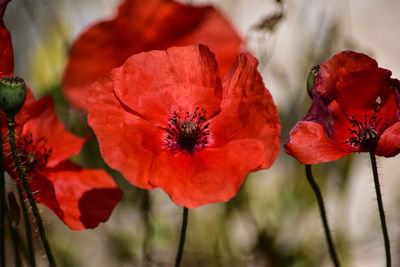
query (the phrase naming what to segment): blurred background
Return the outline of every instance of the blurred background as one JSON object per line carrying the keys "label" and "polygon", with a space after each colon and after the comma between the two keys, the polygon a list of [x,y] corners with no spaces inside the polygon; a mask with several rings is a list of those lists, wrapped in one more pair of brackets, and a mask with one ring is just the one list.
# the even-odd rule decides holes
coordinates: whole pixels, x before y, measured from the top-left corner
{"label": "blurred background", "polygon": [[[278,107],[282,124],[282,144],[286,141],[290,130],[304,116],[311,104],[305,86],[308,73],[312,66],[323,62],[339,51],[348,49],[365,53],[377,60],[380,67],[392,70],[394,78],[400,78],[400,1],[394,0],[222,0],[208,1],[192,0],[191,4],[213,3],[225,13],[246,41],[248,49],[260,60],[259,70]],[[188,230],[182,266],[332,266],[328,252],[315,197],[305,177],[304,167],[281,150],[276,162],[270,169],[250,174],[237,196],[229,202],[204,206],[190,211]],[[107,168],[125,193],[123,201],[117,206],[108,222],[93,230],[72,232],[47,208],[40,206],[53,250],[59,266],[172,266],[178,244],[183,209],[171,202],[166,194],[158,189],[148,192],[130,185],[119,173],[108,168],[99,156],[97,143],[93,138],[74,160],[83,166]],[[71,131],[84,137],[90,130],[83,115],[67,105],[60,92],[60,80],[70,44],[82,30],[98,20],[114,15],[118,0],[13,0],[8,7],[4,19],[13,39],[15,58],[15,74],[24,78],[38,97],[51,94],[56,98],[58,115]],[[385,266],[385,254],[373,181],[368,154],[355,154],[334,162],[313,166],[314,175],[323,192],[330,225],[343,266]],[[400,158],[377,158],[392,252],[393,266],[400,266],[400,192]],[[47,266],[44,251],[38,250],[40,266]],[[37,234],[37,247],[41,247]]]}

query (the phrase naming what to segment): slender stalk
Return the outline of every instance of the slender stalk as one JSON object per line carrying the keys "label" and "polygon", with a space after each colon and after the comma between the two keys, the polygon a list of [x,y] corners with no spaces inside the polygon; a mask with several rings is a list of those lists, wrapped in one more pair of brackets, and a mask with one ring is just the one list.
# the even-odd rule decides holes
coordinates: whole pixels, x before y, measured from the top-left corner
{"label": "slender stalk", "polygon": [[36,266],[35,258],[35,254],[33,244],[33,240],[31,227],[31,223],[27,207],[24,198],[24,193],[20,186],[17,183],[18,195],[22,210],[24,219],[25,231],[28,247],[28,251],[29,261],[31,266],[34,267]]}
{"label": "slender stalk", "polygon": [[177,254],[175,263],[175,267],[179,267],[180,265],[183,253],[185,239],[187,226],[188,216],[188,208],[184,207],[183,212],[183,218],[181,232],[179,246]]}
{"label": "slender stalk", "polygon": [[14,251],[14,259],[15,265],[16,267],[20,267],[22,266],[21,255],[20,257],[19,246],[19,242],[17,230],[15,225],[11,218],[10,214],[8,211],[7,207],[5,207],[5,213],[10,230],[10,233]]}
{"label": "slender stalk", "polygon": [[25,191],[26,193],[36,221],[44,248],[51,267],[55,267],[56,265],[55,261],[50,248],[46,235],[42,220],[38,209],[32,193],[29,186],[26,176],[21,164],[17,151],[15,139],[15,131],[14,127],[15,125],[14,121],[7,120],[7,123],[9,136],[9,140],[12,154],[15,164]]}
{"label": "slender stalk", "polygon": [[312,174],[311,165],[305,165],[306,175],[307,179],[315,193],[319,207],[321,217],[323,226],[324,228],[326,239],[328,245],[330,256],[334,264],[334,266],[338,267],[341,265],[340,264],[330,232],[327,218],[323,200],[321,192],[318,185],[315,181]]}
{"label": "slender stalk", "polygon": [[142,193],[141,211],[143,219],[143,221],[145,229],[145,233],[144,240],[142,246],[143,260],[142,265],[144,266],[148,266],[148,262],[151,262],[151,254],[148,250],[148,248],[149,238],[152,231],[151,229],[149,216],[151,211],[150,195],[148,190],[143,190]]}
{"label": "slender stalk", "polygon": [[[5,252],[5,210],[6,206],[5,189],[5,181],[3,165],[3,154],[2,143],[0,139],[0,265],[1,267],[5,267],[6,265]],[[1,124],[1,115],[0,118],[0,137],[2,137]]]}
{"label": "slender stalk", "polygon": [[370,152],[370,156],[371,164],[373,172],[375,187],[377,197],[377,201],[379,212],[382,230],[384,240],[386,257],[386,266],[389,267],[391,266],[391,262],[390,243],[389,238],[387,230],[385,215],[383,205],[382,199],[378,174],[377,169],[376,158],[374,154]]}

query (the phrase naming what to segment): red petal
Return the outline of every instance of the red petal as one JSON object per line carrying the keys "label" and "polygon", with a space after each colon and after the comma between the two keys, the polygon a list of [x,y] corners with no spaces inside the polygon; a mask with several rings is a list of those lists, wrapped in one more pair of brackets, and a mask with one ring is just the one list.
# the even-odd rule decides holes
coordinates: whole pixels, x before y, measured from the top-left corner
{"label": "red petal", "polygon": [[[337,93],[336,98],[338,103],[344,112],[349,115],[355,110],[374,110],[377,106],[377,98],[383,107],[390,95],[394,95],[394,92],[390,78],[391,73],[389,70],[378,68],[372,69],[352,73],[341,76],[337,83]],[[397,110],[397,106],[392,107],[394,114]]]}
{"label": "red petal", "polygon": [[210,203],[227,201],[237,194],[237,192],[247,176],[249,172],[256,170],[263,163],[264,155],[263,145],[258,141],[254,139],[235,140],[223,147],[214,149],[206,149],[200,152],[196,152],[193,156],[184,153],[178,154],[170,152],[161,152],[154,160],[150,175],[151,179],[150,181],[154,186],[162,188],[176,204],[189,208],[193,208]]}
{"label": "red petal", "polygon": [[15,119],[16,126],[17,125],[23,125],[28,118],[29,118],[31,114],[29,113],[31,112],[29,107],[36,101],[32,92],[28,85],[26,85],[27,87],[27,95],[23,106],[20,111],[16,114]]}
{"label": "red petal", "polygon": [[79,153],[84,143],[84,139],[71,134],[65,128],[56,115],[54,109],[54,100],[50,97],[44,97],[39,100],[24,108],[29,117],[23,125],[23,135],[32,134],[34,140],[44,137],[47,141],[46,147],[53,150],[48,160],[47,166],[52,167],[56,165],[61,161],[67,159],[71,156]]}
{"label": "red petal", "polygon": [[329,102],[335,97],[336,91],[336,84],[341,76],[349,73],[378,67],[376,61],[369,57],[363,54],[350,51],[343,51],[333,56],[332,58],[320,65],[319,71],[314,83],[314,87],[321,95],[325,100],[325,101]]}
{"label": "red petal", "polygon": [[2,18],[0,16],[0,78],[13,75],[14,61],[13,54],[13,50],[10,33],[9,32],[5,27],[3,24]]}
{"label": "red petal", "polygon": [[114,91],[118,99],[130,108],[148,120],[159,123],[160,127],[167,127],[167,121],[171,118],[174,111],[180,113],[193,112],[196,107],[204,108],[207,112],[207,116],[211,116],[219,110],[222,96],[221,84],[217,74],[217,67],[214,56],[205,45],[194,45],[192,46],[171,48],[166,51],[152,51],[135,55],[129,58],[124,65],[117,69],[114,80]]}
{"label": "red petal", "polygon": [[285,145],[285,152],[294,157],[302,164],[317,164],[336,160],[351,153],[342,151],[332,140],[328,138],[322,125],[312,122],[302,121],[297,123],[293,129],[291,130],[289,139]]}
{"label": "red petal", "polygon": [[357,113],[353,112],[347,116],[343,112],[341,108],[335,100],[330,103],[329,108],[332,112],[333,120],[332,139],[338,147],[340,147],[342,150],[350,152],[359,151],[359,149],[352,147],[349,143],[344,143],[352,136],[350,130],[348,129],[352,129],[352,124],[349,118],[352,116],[356,116],[356,118],[360,118],[359,120],[363,119],[365,114],[369,119],[374,112],[369,110],[367,111],[362,111]]}
{"label": "red petal", "polygon": [[375,154],[381,156],[389,157],[393,157],[397,155],[400,151],[400,122],[398,122],[393,125],[384,131],[384,133],[382,134],[378,143],[377,149]]}
{"label": "red petal", "polygon": [[265,87],[262,78],[257,70],[258,62],[254,57],[249,54],[241,54],[238,58],[233,68],[224,78],[223,84],[224,96],[221,106],[221,112],[210,121],[210,126],[211,132],[215,141],[214,146],[221,147],[235,139],[248,139],[252,138],[258,140],[263,144],[265,157],[261,168],[269,168],[272,164],[279,153],[280,143],[280,130],[281,126],[278,114],[277,109],[269,92]]}
{"label": "red petal", "polygon": [[148,174],[154,152],[161,149],[161,130],[146,120],[142,119],[123,107],[120,102],[116,99],[113,89],[114,71],[112,73],[95,83],[88,99],[88,105],[89,109],[88,120],[89,125],[93,128],[99,142],[101,153],[104,159],[110,167],[120,171],[131,183],[137,186],[149,189],[153,188],[148,182]]}
{"label": "red petal", "polygon": [[68,100],[83,111],[87,111],[86,102],[86,96],[92,83],[115,67],[119,66],[130,56],[137,53],[157,49],[165,49],[169,47],[202,43],[209,45],[216,54],[222,73],[228,70],[239,52],[242,40],[221,13],[210,6],[196,7],[166,0],[151,0],[147,1],[133,0],[127,0],[119,7],[119,15],[113,20],[101,22],[91,27],[79,37],[72,47],[69,59],[62,83],[64,92]]}
{"label": "red petal", "polygon": [[[52,169],[47,169],[43,174],[53,187],[38,187],[38,201],[52,209],[59,218],[69,227],[73,230],[80,230],[97,227],[99,223],[107,221],[111,213],[115,206],[122,198],[123,193],[115,184],[112,178],[104,170],[86,170],[79,167],[71,162],[64,162]],[[54,209],[54,207],[59,207],[59,209]]]}
{"label": "red petal", "polygon": [[[47,168],[44,172],[38,173],[29,173],[29,185],[36,201],[50,208],[67,226],[73,230],[80,230],[97,227],[99,223],[107,221],[111,213],[115,206],[122,198],[123,193],[115,184],[112,178],[104,170],[86,170],[71,162],[66,161],[53,168]],[[6,171],[14,178],[19,181],[19,186],[23,187],[14,168]]]}

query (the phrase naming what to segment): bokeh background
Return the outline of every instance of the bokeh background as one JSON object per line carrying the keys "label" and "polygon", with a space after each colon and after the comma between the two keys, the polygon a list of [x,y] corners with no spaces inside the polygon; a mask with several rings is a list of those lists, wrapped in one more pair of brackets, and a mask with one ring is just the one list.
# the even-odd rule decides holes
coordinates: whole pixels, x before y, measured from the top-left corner
{"label": "bokeh background", "polygon": [[[278,107],[282,124],[282,145],[287,138],[290,130],[305,114],[311,103],[305,88],[308,72],[312,66],[323,62],[339,51],[348,49],[365,53],[376,59],[380,66],[392,70],[394,78],[400,78],[400,0],[222,0],[208,1],[192,0],[191,5],[211,3],[220,8],[229,18],[246,41],[248,49],[260,60],[259,70]],[[183,266],[332,266],[329,256],[314,195],[305,177],[304,167],[281,150],[276,162],[270,169],[250,174],[237,196],[229,202],[204,206],[190,211]],[[131,186],[119,173],[108,168],[99,155],[96,141],[92,139],[74,160],[86,167],[106,167],[125,192],[123,201],[117,206],[108,222],[93,230],[72,232],[48,209],[41,206],[50,242],[59,266],[172,266],[177,248],[181,223],[182,209],[171,202],[166,194],[158,189],[149,192]],[[37,96],[52,95],[56,98],[58,115],[71,131],[83,137],[90,131],[83,115],[67,105],[60,92],[60,79],[71,42],[86,27],[100,19],[112,16],[119,0],[13,0],[8,6],[4,20],[12,35],[15,53],[15,73],[26,80]],[[334,162],[313,166],[314,175],[322,190],[333,235],[343,266],[385,266],[385,255],[371,170],[368,155],[355,154]],[[378,158],[379,171],[392,250],[393,266],[400,266],[400,167],[400,157],[392,158]],[[47,266],[44,251],[38,250],[40,266]],[[13,188],[13,182],[9,179],[7,188]],[[37,247],[42,247],[36,234]]]}

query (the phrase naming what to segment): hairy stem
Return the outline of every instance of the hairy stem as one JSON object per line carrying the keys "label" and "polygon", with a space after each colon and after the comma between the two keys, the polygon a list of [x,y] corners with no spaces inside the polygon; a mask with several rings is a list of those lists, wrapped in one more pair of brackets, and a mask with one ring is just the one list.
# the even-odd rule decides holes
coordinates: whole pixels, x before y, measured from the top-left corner
{"label": "hairy stem", "polygon": [[[3,146],[1,142],[0,147],[0,265],[1,267],[5,267],[6,265],[5,252],[5,210],[6,206],[5,191],[5,180],[3,164],[3,150],[2,148]],[[2,137],[2,132],[0,127],[0,137]],[[0,118],[0,125],[1,127],[1,116]]]}
{"label": "hairy stem", "polygon": [[382,199],[378,174],[377,169],[376,158],[374,154],[370,152],[370,157],[373,174],[376,193],[379,212],[380,217],[381,225],[384,241],[386,256],[386,266],[389,267],[391,266],[391,262],[390,243],[389,238],[387,230],[385,215],[383,205]]}
{"label": "hairy stem", "polygon": [[24,219],[25,231],[28,247],[28,253],[30,265],[34,267],[36,266],[34,249],[33,245],[33,241],[30,218],[27,207],[24,198],[24,193],[23,191],[17,183],[18,194]]}
{"label": "hairy stem", "polygon": [[327,218],[323,200],[321,192],[318,185],[315,181],[312,174],[311,165],[305,165],[307,179],[315,193],[319,207],[322,222],[329,250],[330,256],[334,264],[334,266],[338,267],[341,265],[340,264],[335,248],[330,232]]}

